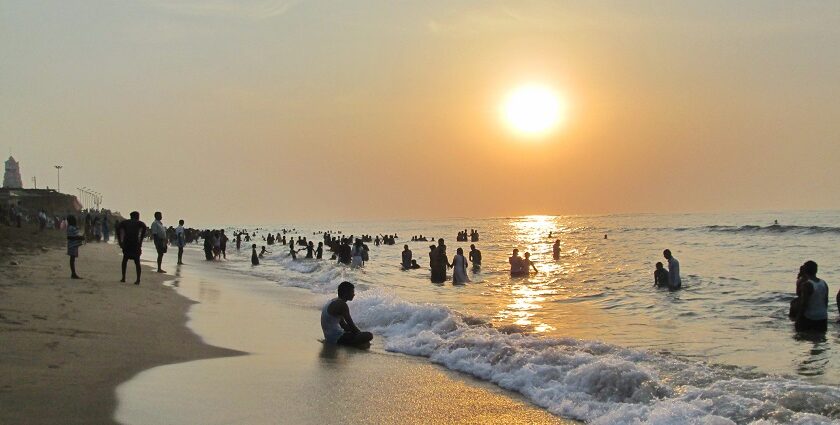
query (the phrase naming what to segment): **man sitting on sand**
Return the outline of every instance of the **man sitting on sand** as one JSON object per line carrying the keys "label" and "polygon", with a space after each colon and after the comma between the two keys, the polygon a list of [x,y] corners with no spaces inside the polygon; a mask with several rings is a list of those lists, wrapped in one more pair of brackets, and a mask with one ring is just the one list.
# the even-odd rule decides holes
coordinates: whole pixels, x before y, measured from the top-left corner
{"label": "man sitting on sand", "polygon": [[339,284],[337,292],[338,297],[331,300],[324,305],[321,316],[321,324],[326,343],[333,344],[356,346],[365,345],[372,341],[373,335],[369,332],[361,332],[352,320],[347,302],[352,300],[355,295],[354,285],[350,282],[344,281]]}

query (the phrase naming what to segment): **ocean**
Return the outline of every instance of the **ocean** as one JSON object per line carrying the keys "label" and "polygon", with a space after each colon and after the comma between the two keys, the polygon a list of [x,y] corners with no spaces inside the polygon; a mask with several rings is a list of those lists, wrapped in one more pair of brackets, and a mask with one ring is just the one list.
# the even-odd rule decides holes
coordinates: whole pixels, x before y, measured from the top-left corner
{"label": "ocean", "polygon": [[[428,358],[432,362],[520,393],[533,403],[563,417],[599,423],[750,423],[764,420],[782,423],[840,423],[840,326],[834,297],[840,287],[840,211],[678,214],[636,214],[593,216],[538,216],[307,224],[231,225],[226,232],[243,228],[257,232],[256,243],[264,246],[261,236],[293,228],[285,237],[303,236],[316,243],[323,240],[320,231],[342,231],[341,235],[398,234],[396,245],[370,246],[370,261],[360,270],[331,262],[326,248],[324,260],[290,259],[286,246],[274,245],[258,267],[251,266],[248,244],[237,254],[233,240],[228,246],[228,260],[218,266],[237,272],[258,276],[282,285],[310,289],[314,309],[332,297],[338,283],[346,279],[357,285],[357,297],[349,306],[359,327],[373,331],[389,351]],[[819,276],[829,284],[829,329],[825,335],[797,335],[787,314],[799,266],[808,259],[820,265]],[[455,242],[458,230],[479,230],[483,264],[480,272],[469,271],[470,283],[455,287],[450,281],[443,285],[430,283],[428,251],[433,239],[445,238],[450,260],[459,246],[467,253],[471,242]],[[667,247],[680,262],[683,289],[674,292],[653,287],[654,265]],[[510,278],[508,259],[513,248],[529,252],[539,272],[525,278]],[[401,251],[407,243],[422,269],[401,271]],[[556,238],[561,243],[561,259],[552,260],[552,244]],[[430,242],[411,242],[411,236],[423,234]]]}

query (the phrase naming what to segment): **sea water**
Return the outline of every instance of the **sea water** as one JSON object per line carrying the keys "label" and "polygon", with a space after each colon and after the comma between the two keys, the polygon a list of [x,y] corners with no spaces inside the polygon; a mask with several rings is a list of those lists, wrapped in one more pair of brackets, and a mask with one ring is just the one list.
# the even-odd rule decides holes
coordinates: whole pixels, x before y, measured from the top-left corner
{"label": "sea water", "polygon": [[[534,403],[560,416],[600,423],[840,423],[840,329],[834,296],[840,287],[840,211],[707,214],[575,216],[534,216],[476,219],[418,220],[305,224],[237,225],[226,228],[228,233],[243,227],[258,232],[254,243],[265,245],[262,237],[288,228],[287,239],[302,236],[317,243],[323,240],[319,230],[342,231],[341,235],[398,234],[396,246],[368,244],[371,258],[361,270],[330,262],[326,246],[324,260],[291,259],[286,246],[274,245],[258,267],[250,266],[250,243],[237,253],[233,239],[228,245],[228,260],[219,266],[262,277],[282,285],[308,288],[314,293],[312,309],[332,297],[338,283],[346,279],[357,285],[357,297],[349,306],[359,326],[380,335],[387,350],[417,356],[523,394]],[[825,335],[797,335],[787,315],[799,266],[806,260],[815,260],[830,288],[829,329]],[[430,283],[428,251],[433,239],[445,238],[450,260],[460,246],[467,256],[471,242],[455,242],[457,232],[465,229],[478,229],[483,260],[481,270],[468,272],[472,282],[461,286],[444,285]],[[653,287],[653,267],[667,247],[680,262],[683,289],[674,292]],[[510,278],[508,259],[513,248],[529,252],[539,272],[525,278]],[[402,245],[408,245],[422,269],[406,271],[400,269]],[[552,242],[560,240],[561,258],[552,259]],[[429,242],[411,242],[411,235],[428,236]]]}

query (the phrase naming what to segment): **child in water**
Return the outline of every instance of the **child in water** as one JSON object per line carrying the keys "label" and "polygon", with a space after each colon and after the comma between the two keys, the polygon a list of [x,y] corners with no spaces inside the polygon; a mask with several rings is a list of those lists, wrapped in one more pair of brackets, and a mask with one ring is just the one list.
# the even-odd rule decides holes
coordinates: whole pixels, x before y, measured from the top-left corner
{"label": "child in water", "polygon": [[259,265],[259,260],[258,255],[256,250],[257,246],[256,244],[252,244],[252,254],[251,259],[252,265]]}
{"label": "child in water", "polygon": [[667,287],[669,284],[669,280],[668,271],[664,267],[662,262],[656,262],[656,268],[654,274],[654,283],[656,287]]}

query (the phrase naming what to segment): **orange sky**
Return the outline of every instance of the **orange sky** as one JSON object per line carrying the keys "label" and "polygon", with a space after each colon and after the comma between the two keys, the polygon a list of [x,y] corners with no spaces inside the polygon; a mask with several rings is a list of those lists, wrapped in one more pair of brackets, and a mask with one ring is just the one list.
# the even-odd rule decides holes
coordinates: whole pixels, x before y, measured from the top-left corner
{"label": "orange sky", "polygon": [[[194,224],[246,223],[535,214],[840,208],[840,78],[840,2],[665,2],[630,5],[626,2],[428,2],[152,1],[5,1],[0,6],[0,148],[21,160],[24,181],[55,187],[55,164],[62,164],[62,190],[86,186],[103,193],[107,205],[124,212],[139,208],[146,218],[159,209],[172,222],[181,216]],[[530,142],[509,131],[499,119],[499,103],[511,89],[526,82],[540,82],[566,94],[571,108],[567,125],[542,140]]]}

